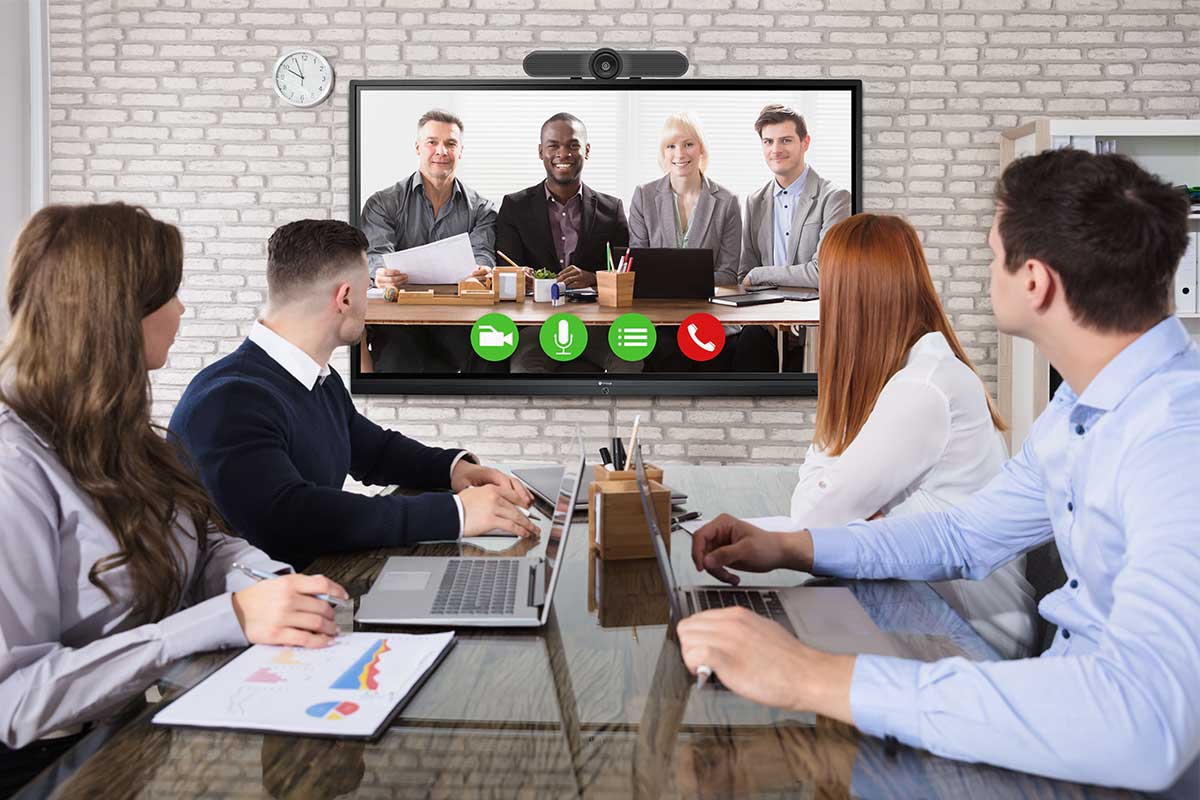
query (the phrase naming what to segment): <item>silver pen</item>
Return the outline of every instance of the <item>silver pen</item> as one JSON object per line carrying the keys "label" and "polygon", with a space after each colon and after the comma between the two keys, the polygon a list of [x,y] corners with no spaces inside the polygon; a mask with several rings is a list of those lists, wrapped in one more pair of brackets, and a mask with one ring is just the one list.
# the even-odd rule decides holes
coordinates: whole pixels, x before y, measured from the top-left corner
{"label": "silver pen", "polygon": [[[239,563],[240,562],[233,562],[232,567],[240,571],[247,576],[256,580],[270,580],[282,576],[264,572]],[[318,593],[311,596],[329,603],[337,607],[343,607],[349,605],[349,601],[323,593]]]}
{"label": "silver pen", "polygon": [[702,689],[705,684],[712,674],[712,669],[705,665],[700,665],[696,671],[696,682],[695,687],[697,690]]}

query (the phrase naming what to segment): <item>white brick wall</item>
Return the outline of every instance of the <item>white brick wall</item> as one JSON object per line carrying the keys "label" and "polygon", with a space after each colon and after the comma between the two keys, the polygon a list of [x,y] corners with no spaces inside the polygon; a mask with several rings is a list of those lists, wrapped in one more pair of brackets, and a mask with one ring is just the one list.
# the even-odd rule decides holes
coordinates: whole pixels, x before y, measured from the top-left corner
{"label": "white brick wall", "polygon": [[[182,297],[189,310],[167,367],[155,376],[155,414],[165,420],[194,371],[238,346],[265,297],[265,238],[275,226],[299,217],[348,217],[348,81],[357,77],[521,76],[520,60],[530,49],[596,45],[673,47],[687,52],[699,77],[863,77],[865,208],[905,213],[921,229],[935,282],[970,355],[994,387],[996,334],[987,296],[987,230],[998,163],[998,131],[1036,116],[1194,117],[1200,114],[1200,0],[88,0],[50,0],[52,199],[65,202],[123,200],[146,205],[185,230],[187,261]],[[666,461],[798,462],[812,433],[814,400],[780,398],[564,399],[560,398],[360,397],[369,416],[434,444],[469,444],[483,456],[515,460],[552,455],[578,421],[589,438],[602,439],[611,420],[627,423],[640,411],[653,457]],[[312,46],[330,58],[339,79],[333,99],[314,110],[291,109],[274,96],[267,74],[278,55],[295,46]],[[346,353],[335,364],[347,373]]]}

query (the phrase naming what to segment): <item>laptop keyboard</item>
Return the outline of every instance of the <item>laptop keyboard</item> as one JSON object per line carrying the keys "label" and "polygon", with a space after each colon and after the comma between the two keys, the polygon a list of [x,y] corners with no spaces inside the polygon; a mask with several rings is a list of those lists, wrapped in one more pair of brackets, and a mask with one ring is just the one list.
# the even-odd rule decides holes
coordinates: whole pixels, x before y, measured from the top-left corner
{"label": "laptop keyboard", "polygon": [[793,628],[776,591],[753,591],[726,589],[693,589],[691,593],[695,596],[699,611],[737,606],[746,608],[761,616],[779,623],[795,636]]}
{"label": "laptop keyboard", "polygon": [[518,562],[514,560],[486,559],[449,560],[432,608],[432,614],[449,616],[498,615],[513,613],[517,586]]}

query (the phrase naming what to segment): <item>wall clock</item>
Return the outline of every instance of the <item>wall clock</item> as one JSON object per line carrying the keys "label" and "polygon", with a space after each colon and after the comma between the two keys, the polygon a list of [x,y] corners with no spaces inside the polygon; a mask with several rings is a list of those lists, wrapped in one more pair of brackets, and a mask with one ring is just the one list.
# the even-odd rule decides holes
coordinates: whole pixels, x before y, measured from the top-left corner
{"label": "wall clock", "polygon": [[272,75],[274,89],[283,100],[297,107],[309,107],[319,104],[328,97],[333,87],[334,77],[332,69],[327,59],[313,50],[303,49],[286,53],[276,62]]}

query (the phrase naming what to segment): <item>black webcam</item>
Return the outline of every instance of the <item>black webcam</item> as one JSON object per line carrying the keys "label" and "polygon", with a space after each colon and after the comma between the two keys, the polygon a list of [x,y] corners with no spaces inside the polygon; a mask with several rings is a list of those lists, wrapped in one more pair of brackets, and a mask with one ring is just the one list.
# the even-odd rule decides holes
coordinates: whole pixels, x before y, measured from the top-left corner
{"label": "black webcam", "polygon": [[619,51],[609,48],[601,48],[594,51],[533,51],[523,59],[523,68],[528,76],[541,78],[552,77],[591,78],[601,80],[611,80],[619,78],[648,78],[677,77],[686,73],[689,63],[686,55],[675,51]]}

